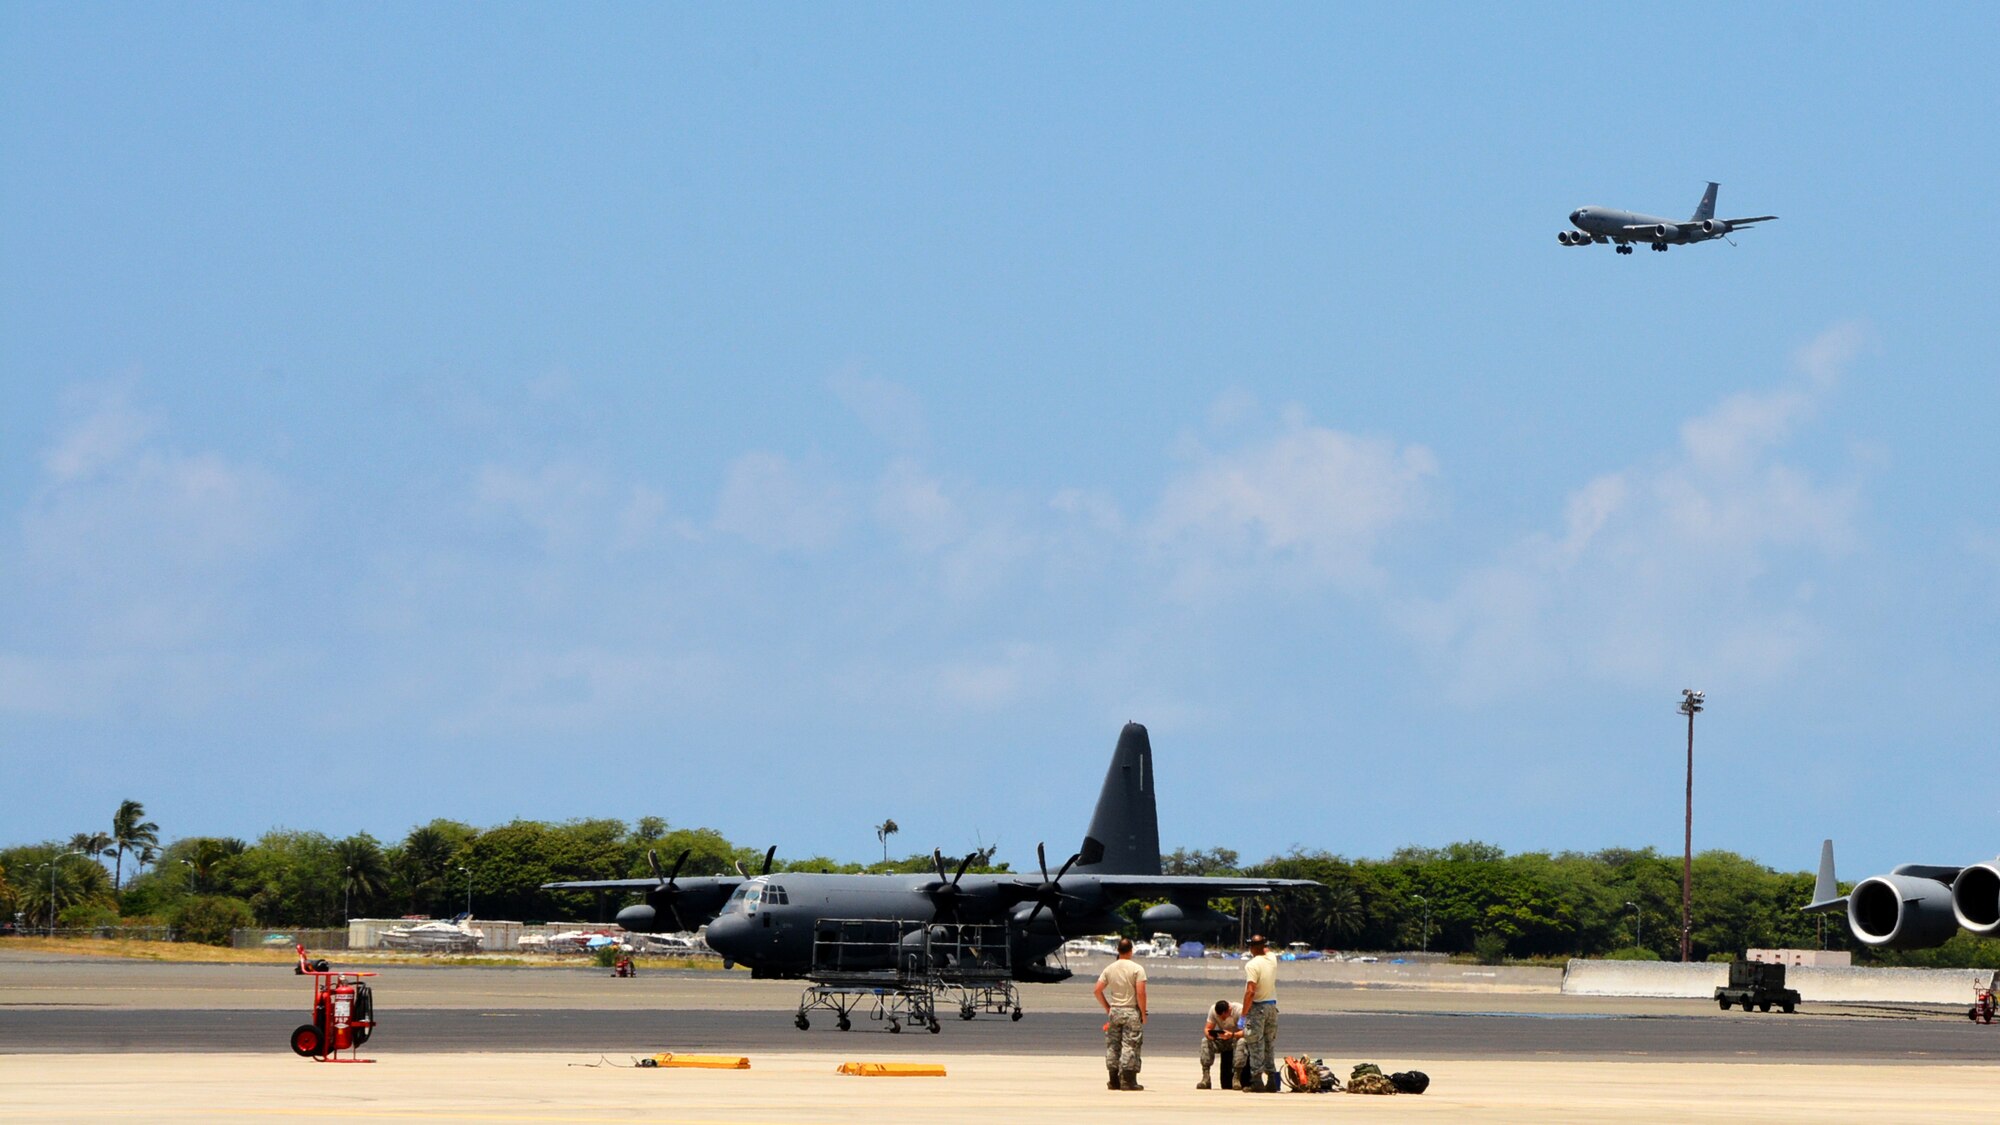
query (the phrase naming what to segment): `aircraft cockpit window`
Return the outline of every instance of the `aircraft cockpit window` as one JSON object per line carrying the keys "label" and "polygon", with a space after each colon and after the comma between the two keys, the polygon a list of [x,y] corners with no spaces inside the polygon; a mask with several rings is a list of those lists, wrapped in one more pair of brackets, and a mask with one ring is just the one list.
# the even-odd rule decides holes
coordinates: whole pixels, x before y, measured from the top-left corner
{"label": "aircraft cockpit window", "polygon": [[731,895],[721,912],[723,914],[739,913],[745,911],[750,888],[748,883],[737,887]]}
{"label": "aircraft cockpit window", "polygon": [[766,886],[764,894],[764,900],[767,905],[778,906],[788,904],[788,898],[785,890],[781,885],[771,884]]}

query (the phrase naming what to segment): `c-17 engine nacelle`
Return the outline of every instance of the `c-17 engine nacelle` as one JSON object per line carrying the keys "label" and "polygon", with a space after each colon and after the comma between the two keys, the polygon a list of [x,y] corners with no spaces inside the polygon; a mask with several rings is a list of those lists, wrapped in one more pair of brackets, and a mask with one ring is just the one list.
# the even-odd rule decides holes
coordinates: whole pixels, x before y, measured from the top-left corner
{"label": "c-17 engine nacelle", "polygon": [[1869,946],[1897,949],[1921,949],[1943,944],[1958,930],[1958,920],[1953,911],[1951,890],[1942,882],[1920,876],[1892,874],[1867,878],[1856,885],[1848,897],[1849,927],[1858,939]]}
{"label": "c-17 engine nacelle", "polygon": [[1951,901],[1958,924],[1974,934],[1982,937],[2000,934],[2000,859],[1992,862],[1970,866],[1961,871],[1952,885]]}

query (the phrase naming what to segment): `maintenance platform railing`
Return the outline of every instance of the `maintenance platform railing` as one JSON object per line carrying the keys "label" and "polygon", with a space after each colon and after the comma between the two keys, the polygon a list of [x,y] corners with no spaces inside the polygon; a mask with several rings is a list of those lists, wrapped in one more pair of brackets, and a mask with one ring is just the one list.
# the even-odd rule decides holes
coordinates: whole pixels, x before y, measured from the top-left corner
{"label": "maintenance platform railing", "polygon": [[898,1033],[906,1023],[942,1031],[937,1015],[940,999],[956,1007],[961,1019],[969,1020],[982,1011],[1022,1018],[1018,995],[1014,987],[1008,926],[997,924],[932,922],[897,919],[822,919],[815,925],[810,985],[804,992],[794,1022],[802,1031],[810,1027],[809,1011],[832,1011],[840,1030],[850,1030],[852,1013],[865,1009],[868,1019],[885,1022],[889,1031]]}

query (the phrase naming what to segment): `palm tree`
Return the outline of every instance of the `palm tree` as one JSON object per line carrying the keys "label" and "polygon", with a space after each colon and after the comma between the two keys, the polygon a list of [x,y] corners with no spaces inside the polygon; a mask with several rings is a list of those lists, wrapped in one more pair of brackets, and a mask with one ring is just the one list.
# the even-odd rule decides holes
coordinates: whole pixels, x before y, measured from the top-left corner
{"label": "palm tree", "polygon": [[390,873],[387,861],[378,843],[366,833],[337,841],[333,846],[335,857],[343,865],[343,889],[344,910],[351,909],[352,897],[359,895],[365,905],[369,899],[379,896],[386,888]]}
{"label": "palm tree", "polygon": [[885,819],[885,821],[875,827],[875,831],[883,847],[883,861],[886,865],[888,859],[887,840],[889,836],[895,834],[900,831],[899,827],[893,819]]}
{"label": "palm tree", "polygon": [[113,818],[111,840],[117,855],[114,873],[114,891],[122,891],[122,862],[128,852],[138,852],[138,864],[142,865],[150,859],[158,845],[158,824],[144,820],[145,812],[142,803],[128,799],[121,802]]}
{"label": "palm tree", "polygon": [[80,852],[89,857],[94,859],[111,850],[112,840],[110,836],[101,832],[81,833],[73,835],[68,845],[69,849]]}

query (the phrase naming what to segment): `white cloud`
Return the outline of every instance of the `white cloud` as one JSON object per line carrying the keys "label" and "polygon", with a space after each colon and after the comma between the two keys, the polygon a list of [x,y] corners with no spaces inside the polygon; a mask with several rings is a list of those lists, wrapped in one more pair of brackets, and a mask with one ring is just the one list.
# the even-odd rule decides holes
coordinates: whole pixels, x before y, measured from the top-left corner
{"label": "white cloud", "polygon": [[1839,326],[1804,347],[1796,360],[1809,385],[1733,395],[1682,425],[1678,450],[1657,463],[1595,478],[1566,498],[1561,535],[1530,535],[1460,579],[1451,595],[1402,607],[1402,624],[1447,670],[1461,695],[1475,699],[1569,675],[1647,685],[1681,669],[1716,679],[1762,680],[1782,674],[1811,652],[1822,634],[1810,609],[1817,569],[1857,548],[1858,488],[1851,482],[1828,482],[1780,458],[1787,439],[1810,417],[1863,336],[1853,326]]}
{"label": "white cloud", "polygon": [[714,527],[770,549],[809,552],[824,549],[837,541],[847,520],[840,488],[823,477],[805,475],[780,453],[757,451],[739,456],[729,467],[718,501]]}
{"label": "white cloud", "polygon": [[720,694],[726,674],[715,660],[699,653],[664,654],[652,651],[588,647],[555,650],[524,646],[476,666],[470,707],[444,720],[444,732],[457,735],[509,732],[524,728],[562,732],[594,730],[664,717]]}
{"label": "white cloud", "polygon": [[1228,581],[1241,572],[1280,567],[1347,588],[1367,587],[1380,579],[1375,552],[1392,530],[1421,516],[1429,507],[1428,484],[1439,473],[1435,457],[1422,446],[1400,446],[1388,439],[1361,437],[1309,424],[1294,411],[1279,434],[1264,443],[1227,453],[1196,452],[1194,467],[1167,483],[1146,533],[1154,547],[1178,566],[1183,594]]}

